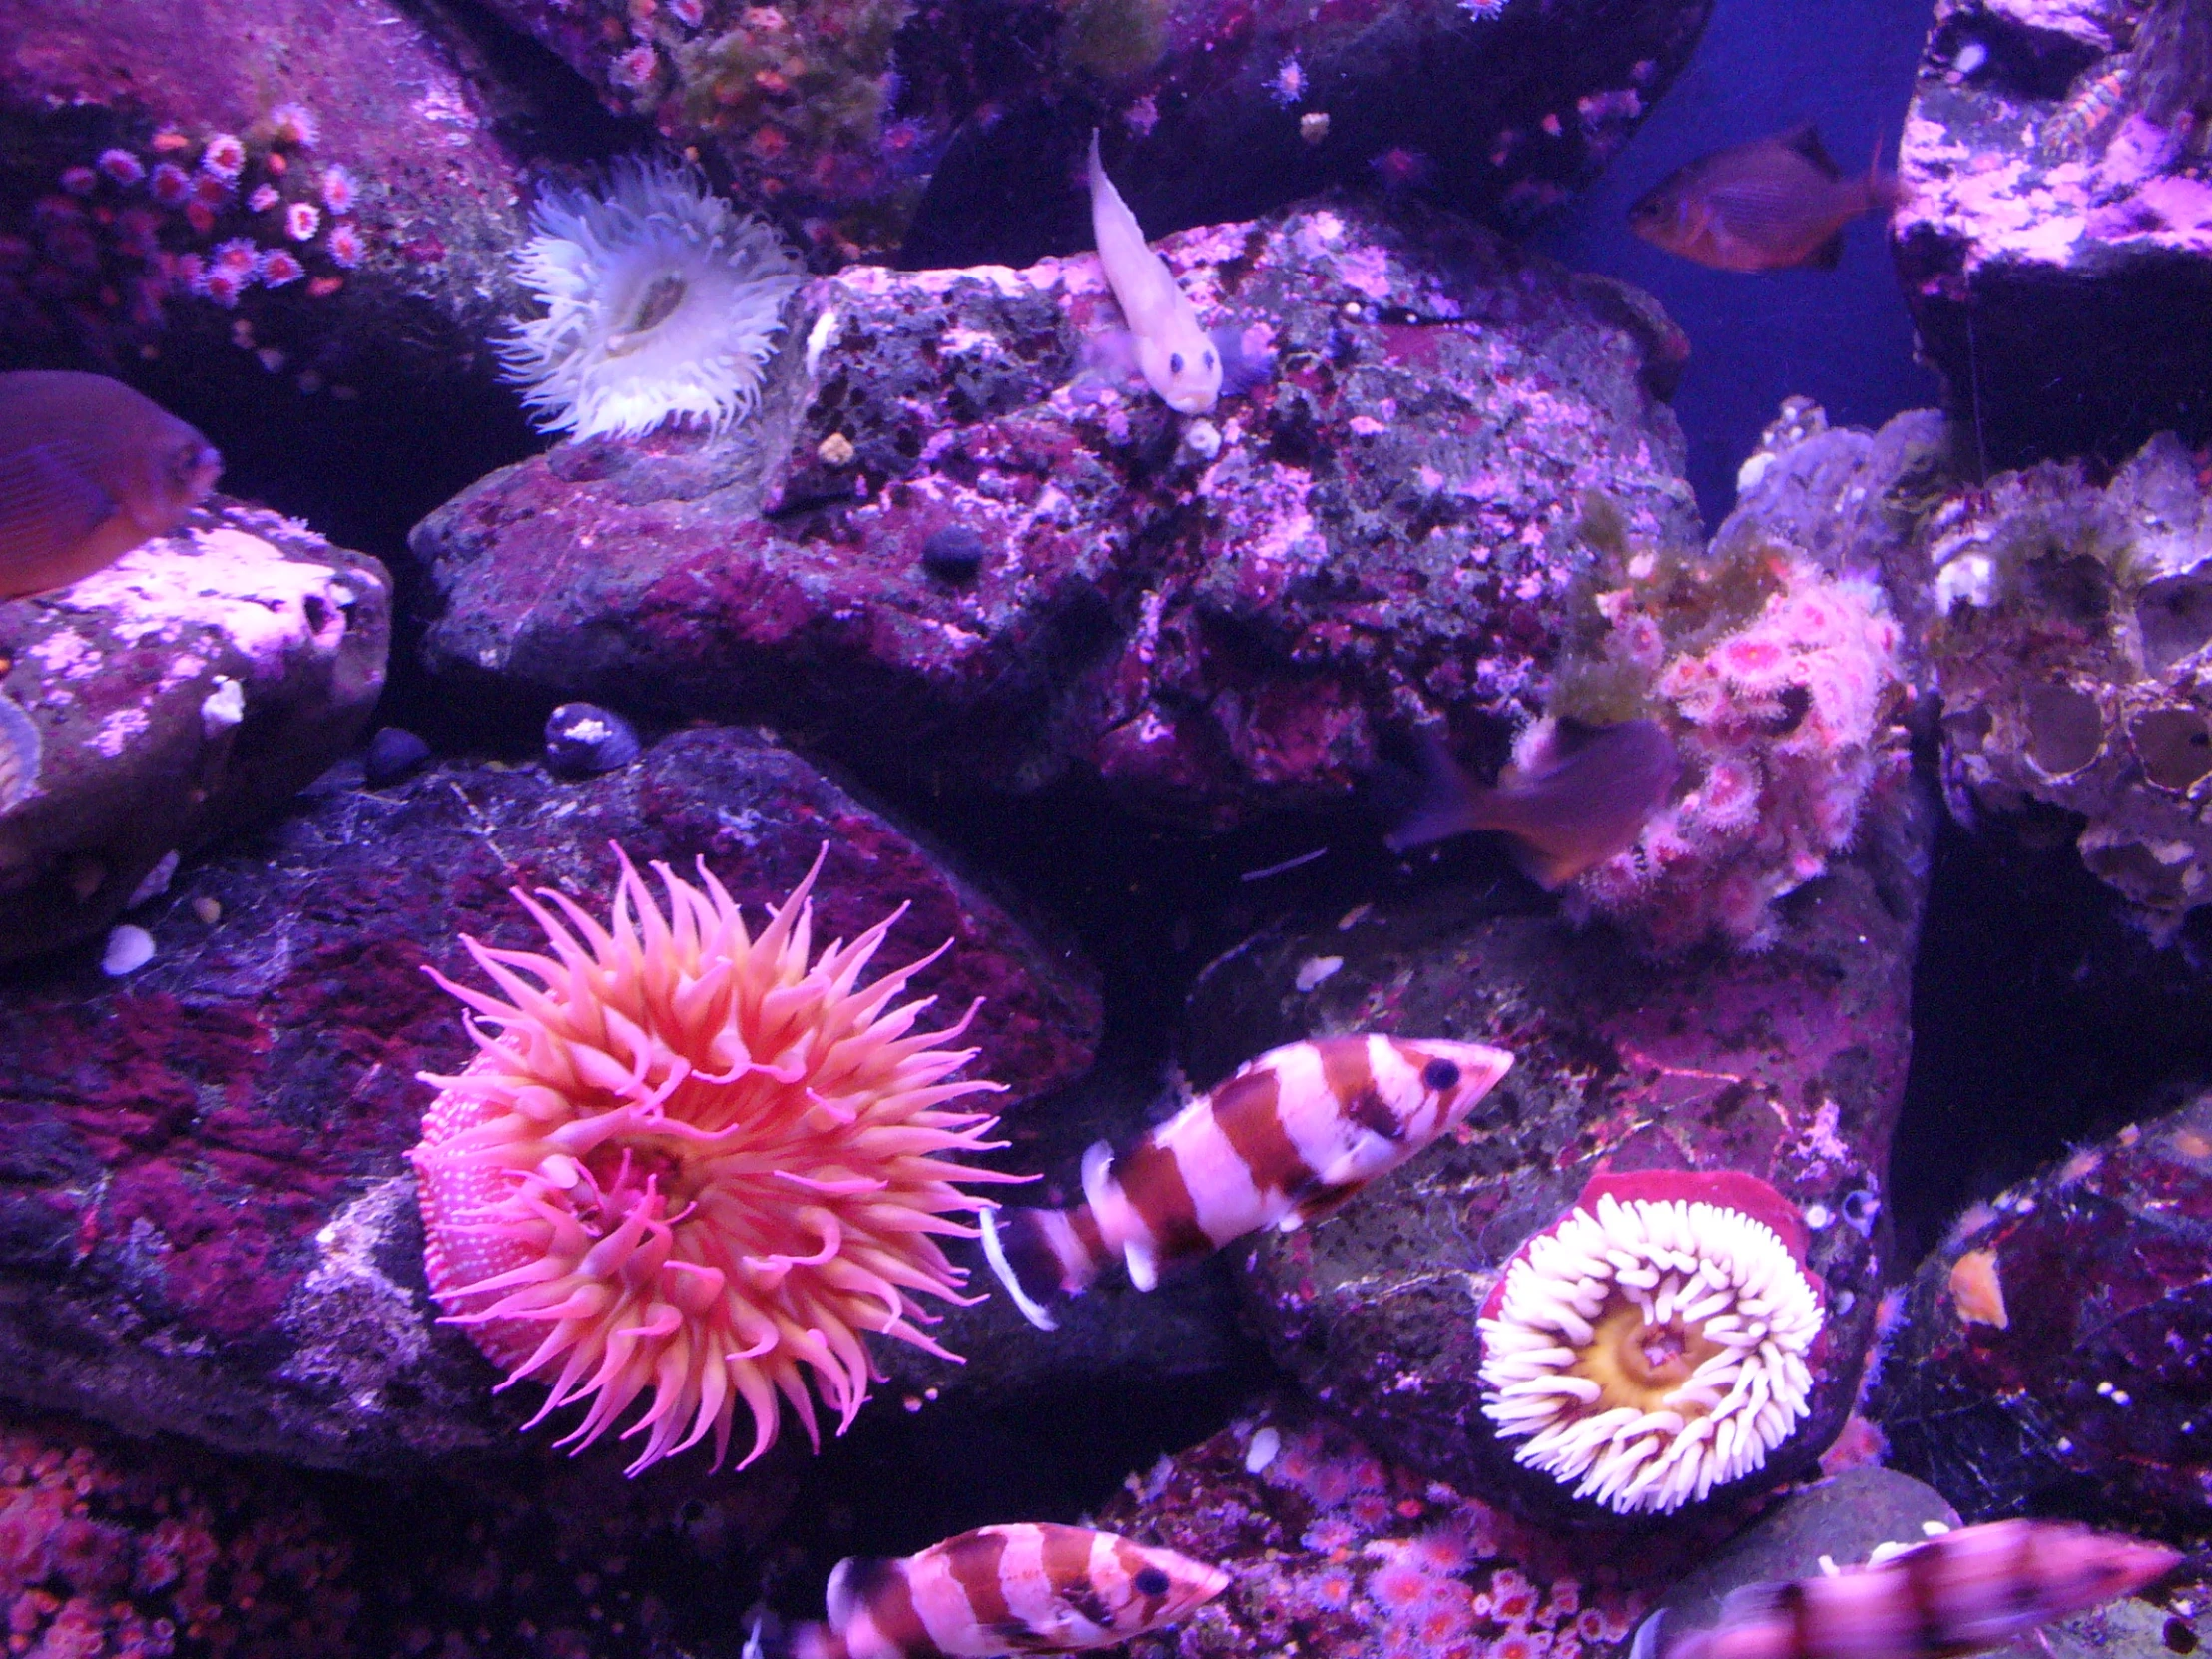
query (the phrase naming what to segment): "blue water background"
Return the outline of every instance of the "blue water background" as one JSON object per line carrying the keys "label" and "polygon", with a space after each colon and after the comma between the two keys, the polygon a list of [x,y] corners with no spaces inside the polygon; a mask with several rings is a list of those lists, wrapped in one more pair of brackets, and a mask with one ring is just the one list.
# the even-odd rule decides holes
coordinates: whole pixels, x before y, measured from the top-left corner
{"label": "blue water background", "polygon": [[1651,186],[1700,154],[1814,120],[1836,164],[1847,171],[1865,167],[1880,134],[1885,167],[1893,167],[1916,65],[1933,16],[1933,0],[1720,0],[1688,67],[1592,189],[1533,239],[1536,247],[1574,268],[1619,277],[1656,295],[1691,338],[1693,355],[1673,403],[1688,437],[1689,475],[1709,524],[1716,524],[1733,503],[1736,471],[1785,396],[1802,393],[1822,403],[1834,424],[1874,425],[1903,409],[1932,404],[1938,395],[1936,377],[1914,362],[1912,328],[1878,218],[1869,215],[1846,230],[1844,260],[1835,272],[1801,270],[1749,276],[1706,269],[1651,248],[1627,231],[1626,210]]}

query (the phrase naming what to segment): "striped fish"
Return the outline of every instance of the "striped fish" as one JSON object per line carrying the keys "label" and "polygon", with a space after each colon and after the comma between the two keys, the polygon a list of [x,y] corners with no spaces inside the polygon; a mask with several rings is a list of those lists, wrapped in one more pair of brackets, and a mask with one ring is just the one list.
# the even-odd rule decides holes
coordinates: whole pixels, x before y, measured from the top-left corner
{"label": "striped fish", "polygon": [[1082,1160],[1083,1204],[1067,1210],[1022,1209],[981,1216],[986,1255],[1008,1293],[1035,1326],[1055,1329],[1047,1305],[1054,1296],[1080,1293],[1117,1256],[1139,1290],[1152,1290],[1162,1266],[1198,1259],[1265,1225],[1290,1231],[1333,1210],[1462,1121],[1512,1065],[1511,1054],[1482,1044],[1351,1035],[1299,1042],[1263,1054],[1118,1155],[1100,1142]]}
{"label": "striped fish", "polygon": [[[1014,1524],[979,1527],[901,1559],[844,1559],[833,1569],[828,1588],[829,1623],[803,1626],[791,1635],[790,1659],[986,1659],[999,1655],[1070,1652],[1113,1645],[1182,1620],[1229,1584],[1229,1573],[1167,1549],[1143,1546],[1115,1534],[1056,1524]],[[761,1652],[758,1638],[748,1645],[748,1659]]]}
{"label": "striped fish", "polygon": [[1946,1659],[1999,1647],[2051,1621],[2084,1612],[2139,1589],[2167,1573],[2181,1558],[2177,1551],[2134,1539],[2102,1535],[2068,1524],[2008,1519],[1959,1529],[1830,1576],[1744,1587],[1727,1597],[1716,1626],[1672,1640],[1639,1632],[1635,1655],[1659,1651],[1668,1659]]}

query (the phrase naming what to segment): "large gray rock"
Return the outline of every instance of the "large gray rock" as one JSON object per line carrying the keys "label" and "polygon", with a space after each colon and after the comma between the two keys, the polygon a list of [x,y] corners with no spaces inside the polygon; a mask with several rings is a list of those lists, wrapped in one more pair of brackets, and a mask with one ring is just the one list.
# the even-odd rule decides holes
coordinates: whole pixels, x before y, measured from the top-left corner
{"label": "large gray rock", "polygon": [[97,574],[50,594],[0,602],[0,691],[22,715],[0,707],[0,743],[14,760],[36,751],[32,775],[0,788],[0,964],[101,934],[131,907],[160,895],[183,858],[268,818],[346,750],[367,719],[384,683],[391,632],[390,578],[376,560],[337,546],[281,515],[218,497],[174,535],[147,542]]}
{"label": "large gray rock", "polygon": [[[1579,533],[1586,491],[1605,491],[1640,536],[1678,544],[1695,533],[1678,428],[1655,392],[1684,346],[1647,299],[1516,252],[1487,232],[1432,218],[1392,221],[1325,202],[1250,225],[1214,226],[1163,243],[1206,323],[1235,329],[1272,373],[1188,428],[1150,390],[1079,371],[1087,337],[1118,322],[1094,257],[916,274],[854,269],[801,291],[757,413],[720,440],[681,435],[573,444],[488,477],[424,520],[412,540],[442,599],[425,641],[430,669],[459,699],[544,705],[578,695],[634,712],[775,719],[871,775],[930,790],[963,783],[1022,790],[1059,775],[1095,776],[1117,803],[1196,825],[1345,801],[1390,727],[1440,718],[1493,733],[1535,699],[1589,553]],[[947,536],[981,562],[972,580],[944,573]]]}

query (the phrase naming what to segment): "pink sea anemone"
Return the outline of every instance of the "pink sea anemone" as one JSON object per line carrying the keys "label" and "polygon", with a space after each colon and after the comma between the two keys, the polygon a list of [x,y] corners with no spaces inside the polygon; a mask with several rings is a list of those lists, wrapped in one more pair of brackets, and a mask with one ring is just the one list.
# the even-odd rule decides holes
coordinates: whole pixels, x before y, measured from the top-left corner
{"label": "pink sea anemone", "polygon": [[350,172],[341,165],[333,164],[323,170],[319,183],[319,190],[323,203],[333,214],[342,214],[351,210],[357,198],[357,186]]}
{"label": "pink sea anemone", "polygon": [[228,184],[238,179],[248,160],[248,152],[240,139],[228,133],[217,133],[208,140],[202,154],[201,167],[205,173]]}
{"label": "pink sea anemone", "polygon": [[332,223],[326,239],[326,251],[333,263],[342,269],[351,270],[359,265],[366,251],[358,229],[349,221],[339,220]]}
{"label": "pink sea anemone", "polygon": [[112,148],[102,152],[96,161],[100,171],[119,184],[127,186],[137,184],[146,177],[146,169],[137,156],[130,152],[119,148]]}
{"label": "pink sea anemone", "polygon": [[187,202],[192,196],[192,179],[184,170],[171,162],[161,162],[152,171],[150,188],[156,202],[168,207],[178,207]]}
{"label": "pink sea anemone", "polygon": [[273,142],[310,149],[317,141],[319,130],[318,121],[305,106],[294,102],[277,106],[271,112],[270,121]]}
{"label": "pink sea anemone", "polygon": [[306,273],[298,260],[284,250],[272,250],[263,257],[260,264],[260,277],[264,284],[271,289],[280,288],[300,279]]}
{"label": "pink sea anemone", "polygon": [[668,913],[625,857],[609,924],[603,927],[563,894],[515,895],[546,933],[552,956],[464,943],[506,999],[438,979],[483,1018],[469,1023],[479,1054],[459,1076],[441,1077],[416,1151],[431,1292],[509,1376],[551,1384],[532,1425],[571,1402],[587,1409],[562,1444],[589,1445],[648,1393],[651,1403],[623,1435],[646,1436],[631,1473],[712,1436],[717,1466],[726,1458],[739,1401],[753,1417],[752,1462],[775,1440],[783,1397],[820,1444],[804,1366],[842,1429],[854,1419],[874,1374],[859,1332],[880,1331],[940,1355],[915,1292],[959,1303],[963,1281],[936,1241],[975,1232],[955,1217],[984,1203],[958,1185],[1017,1179],[953,1163],[941,1155],[986,1150],[994,1117],[944,1107],[996,1085],[951,1078],[975,1051],[948,1047],[967,1027],[915,1032],[929,999],[896,1001],[931,956],[859,983],[897,914],[812,957],[811,891],[822,860],[753,936],[729,893],[701,863],[703,890],[656,863]]}
{"label": "pink sea anemone", "polygon": [[287,208],[285,216],[285,229],[291,239],[300,242],[308,241],[314,236],[321,222],[320,212],[313,205],[303,202],[294,202]]}

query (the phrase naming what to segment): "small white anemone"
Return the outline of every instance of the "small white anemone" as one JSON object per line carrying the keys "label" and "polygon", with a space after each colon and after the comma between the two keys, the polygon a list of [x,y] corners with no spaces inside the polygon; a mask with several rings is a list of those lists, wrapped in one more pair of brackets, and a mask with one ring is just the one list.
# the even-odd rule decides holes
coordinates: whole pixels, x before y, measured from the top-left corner
{"label": "small white anemone", "polygon": [[1807,1415],[1813,1379],[1806,1359],[1824,1323],[1818,1292],[1775,1231],[1742,1211],[1706,1202],[1619,1200],[1607,1193],[1592,1210],[1579,1207],[1510,1262],[1493,1315],[1481,1319],[1483,1410],[1505,1439],[1521,1439],[1514,1459],[1621,1513],[1670,1512],[1761,1466]]}
{"label": "small white anemone", "polygon": [[750,413],[759,400],[763,362],[780,327],[783,302],[805,277],[801,264],[771,226],[712,193],[696,169],[650,158],[620,158],[610,167],[605,197],[580,188],[547,186],[533,211],[534,236],[517,257],[518,274],[547,308],[542,319],[516,321],[512,335],[496,343],[510,380],[528,386],[524,399],[542,428],[588,436],[598,433],[643,434],[671,418],[719,428]]}

